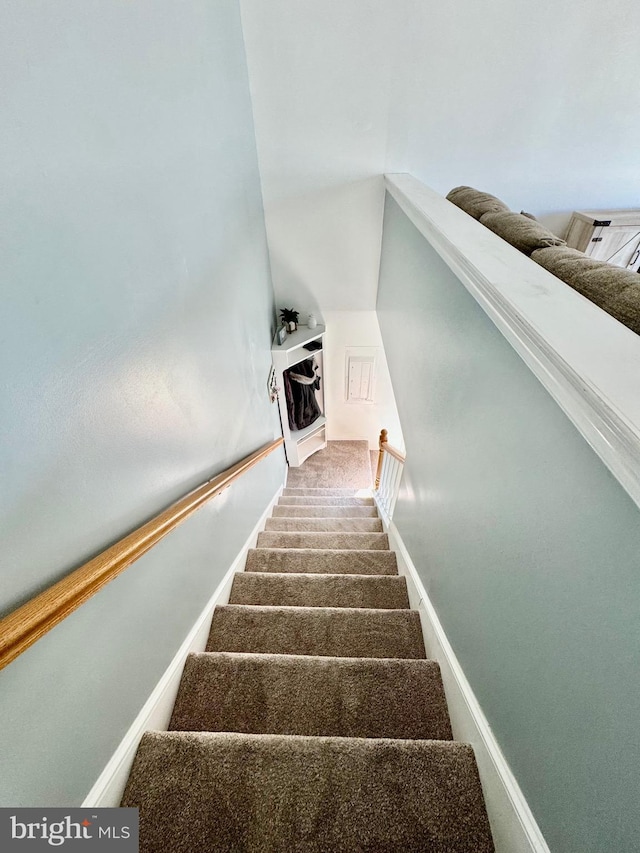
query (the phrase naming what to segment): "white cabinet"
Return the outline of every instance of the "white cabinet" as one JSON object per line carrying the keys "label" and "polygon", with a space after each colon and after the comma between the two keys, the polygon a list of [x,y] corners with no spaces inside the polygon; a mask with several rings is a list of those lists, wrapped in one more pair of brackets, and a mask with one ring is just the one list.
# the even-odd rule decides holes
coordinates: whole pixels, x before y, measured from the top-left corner
{"label": "white cabinet", "polygon": [[587,256],[635,271],[640,270],[640,210],[597,210],[593,211],[577,211],[573,213],[566,238],[568,246],[584,252]]}
{"label": "white cabinet", "polygon": [[[292,467],[297,467],[313,453],[327,446],[324,384],[323,345],[325,326],[318,325],[312,330],[305,326],[300,326],[296,332],[289,334],[281,345],[275,337],[272,347],[272,358],[278,389],[278,404],[288,464]],[[316,375],[320,377],[319,389],[313,388],[314,401],[320,414],[311,423],[298,430],[292,420],[292,413],[288,410],[291,404],[291,397],[287,395],[287,384],[291,389],[291,381],[283,374],[303,362],[312,362]],[[306,372],[312,373],[310,364],[305,364]],[[315,349],[305,349],[306,345],[316,345]]]}

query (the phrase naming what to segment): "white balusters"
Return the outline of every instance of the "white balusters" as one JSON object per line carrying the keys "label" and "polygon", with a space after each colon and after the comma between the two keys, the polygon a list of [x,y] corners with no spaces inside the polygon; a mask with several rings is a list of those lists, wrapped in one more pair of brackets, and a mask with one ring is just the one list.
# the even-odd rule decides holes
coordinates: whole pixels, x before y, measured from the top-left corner
{"label": "white balusters", "polygon": [[387,431],[382,429],[379,444],[379,455],[376,478],[376,486],[375,499],[380,509],[389,522],[392,517],[400,486],[404,464],[404,456],[394,448],[390,447],[387,442]]}

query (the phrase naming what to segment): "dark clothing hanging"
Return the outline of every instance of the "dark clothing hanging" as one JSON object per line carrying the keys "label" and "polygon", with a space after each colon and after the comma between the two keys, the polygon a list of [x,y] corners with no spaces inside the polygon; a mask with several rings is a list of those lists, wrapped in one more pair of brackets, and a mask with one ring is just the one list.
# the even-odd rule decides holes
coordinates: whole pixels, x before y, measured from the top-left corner
{"label": "dark clothing hanging", "polygon": [[309,358],[297,364],[283,372],[285,396],[286,397],[289,426],[291,430],[300,430],[310,425],[322,414],[315,393],[320,387],[321,378],[314,358]]}

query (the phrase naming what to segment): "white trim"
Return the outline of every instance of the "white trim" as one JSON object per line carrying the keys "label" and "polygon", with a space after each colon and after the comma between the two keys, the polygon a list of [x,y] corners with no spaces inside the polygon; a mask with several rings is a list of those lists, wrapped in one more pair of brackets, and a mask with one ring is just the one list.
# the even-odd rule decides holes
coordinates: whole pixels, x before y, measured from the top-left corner
{"label": "white trim", "polygon": [[386,511],[386,509],[380,501],[379,496],[376,489],[372,493],[373,499],[383,524],[383,527],[387,533],[391,527],[392,522]]}
{"label": "white trim", "polygon": [[409,553],[395,525],[382,519],[390,540],[390,548],[396,551],[399,573],[406,577],[411,607],[419,612],[428,656],[439,662],[455,739],[472,744],[478,766],[494,841],[496,853],[549,853],[549,849],[523,794],[507,762],[447,637]]}
{"label": "white trim", "polygon": [[204,651],[207,643],[213,611],[216,605],[227,603],[234,574],[243,570],[248,550],[255,546],[258,534],[264,527],[265,522],[282,492],[284,486],[280,486],[248,537],[239,553],[221,581],[151,694],[83,802],[81,807],[115,807],[119,806],[134,757],[142,735],[147,731],[167,731],[186,658],[191,653]]}
{"label": "white trim", "polygon": [[456,275],[551,395],[638,506],[640,502],[640,337],[438,194],[407,174],[385,175],[386,188],[408,217]]}

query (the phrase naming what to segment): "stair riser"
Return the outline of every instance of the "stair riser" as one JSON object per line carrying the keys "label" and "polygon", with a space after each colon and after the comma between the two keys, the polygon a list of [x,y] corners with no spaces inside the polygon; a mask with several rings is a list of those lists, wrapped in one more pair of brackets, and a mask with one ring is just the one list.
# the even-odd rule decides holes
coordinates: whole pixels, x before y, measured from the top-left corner
{"label": "stair riser", "polygon": [[266,520],[265,531],[312,532],[383,532],[382,520],[378,519],[331,518],[317,519],[292,519],[273,517]]}
{"label": "stair riser", "polygon": [[122,802],[122,807],[138,807],[141,814],[140,853],[223,853],[279,851],[302,853],[402,851],[406,853],[490,853],[494,850],[473,751],[468,745],[442,741],[284,737],[257,735],[166,732],[144,734]]}
{"label": "stair riser", "polygon": [[337,497],[357,497],[356,492],[359,490],[351,489],[329,488],[294,488],[284,487],[282,494],[284,496],[303,496],[320,497],[324,496]]}
{"label": "stair riser", "polygon": [[405,578],[396,576],[369,576],[330,574],[285,574],[240,572],[235,575],[230,595],[229,604],[276,606],[348,607],[354,608],[409,609],[409,603]]}
{"label": "stair riser", "polygon": [[422,659],[426,657],[418,612],[408,610],[373,610],[338,608],[265,607],[228,605],[216,608],[206,651],[220,651],[277,654],[294,654],[349,657],[396,658]]}
{"label": "stair riser", "polygon": [[252,572],[277,572],[312,573],[316,574],[329,573],[381,575],[398,575],[396,552],[386,551],[337,550],[305,549],[290,550],[282,549],[249,549],[245,569]]}
{"label": "stair riser", "polygon": [[190,655],[186,665],[169,730],[242,732],[257,734],[279,734],[350,737],[376,737],[450,740],[452,736],[439,668],[434,661],[373,660],[294,656],[214,654]]}
{"label": "stair riser", "polygon": [[358,550],[389,550],[389,544],[387,535],[383,533],[311,533],[289,532],[266,532],[258,534],[257,548],[323,549]]}
{"label": "stair riser", "polygon": [[376,507],[364,507],[354,506],[350,507],[328,506],[285,506],[275,506],[273,509],[273,517],[308,518],[338,517],[357,518],[378,518],[378,513]]}
{"label": "stair riser", "polygon": [[278,501],[278,505],[282,506],[286,505],[291,506],[356,506],[374,506],[374,502],[372,498],[344,498],[327,496],[325,497],[315,497],[303,496],[301,497],[281,497]]}

